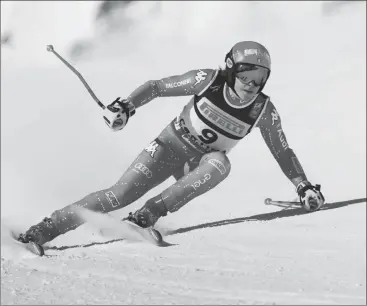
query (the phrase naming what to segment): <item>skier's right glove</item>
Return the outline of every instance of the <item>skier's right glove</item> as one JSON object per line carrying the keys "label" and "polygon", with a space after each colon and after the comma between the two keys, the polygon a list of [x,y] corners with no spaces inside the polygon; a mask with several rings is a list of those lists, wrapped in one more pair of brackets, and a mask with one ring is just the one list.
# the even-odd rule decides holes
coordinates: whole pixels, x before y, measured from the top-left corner
{"label": "skier's right glove", "polygon": [[299,196],[302,207],[308,212],[313,212],[319,210],[324,204],[325,199],[323,195],[320,190],[321,189],[321,185],[316,184],[314,187],[310,182],[306,181],[302,181],[304,182],[299,183],[296,190]]}
{"label": "skier's right glove", "polygon": [[123,129],[126,125],[130,117],[135,114],[135,107],[132,102],[125,100],[120,100],[120,97],[118,97],[109,105],[104,109],[103,117],[107,125],[114,131],[118,131]]}

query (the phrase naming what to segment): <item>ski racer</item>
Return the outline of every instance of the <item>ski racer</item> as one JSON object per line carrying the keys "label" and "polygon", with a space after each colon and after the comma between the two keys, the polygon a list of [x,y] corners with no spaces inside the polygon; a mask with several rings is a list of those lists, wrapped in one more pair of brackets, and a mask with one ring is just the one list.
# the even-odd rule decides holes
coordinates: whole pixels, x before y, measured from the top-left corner
{"label": "ski racer", "polygon": [[225,69],[208,69],[192,70],[184,74],[146,82],[135,90],[125,99],[118,98],[105,108],[103,117],[107,125],[114,131],[122,130],[138,109],[158,97],[192,96],[180,114],[169,123],[163,130],[136,158],[118,181],[109,188],[91,193],[78,201],[52,213],[50,217],[44,219],[19,236],[18,240],[25,243],[32,241],[40,245],[50,241],[58,236],[76,228],[84,222],[75,211],[76,207],[83,207],[92,211],[106,213],[123,208],[137,200],[150,190],[173,176],[177,181],[159,194],[150,199],[139,209],[125,218],[143,228],[152,228],[160,218],[178,210],[192,200],[214,188],[230,175],[231,165],[228,154],[239,142],[255,128],[259,128],[264,140],[284,174],[294,185],[302,206],[309,212],[317,211],[324,205],[324,197],[320,190],[320,185],[314,185],[309,182],[294,152],[289,145],[281,124],[281,118],[270,98],[262,92],[270,75],[271,69],[271,61],[269,53],[265,47],[259,43],[251,41],[243,41],[235,44],[225,57]]}

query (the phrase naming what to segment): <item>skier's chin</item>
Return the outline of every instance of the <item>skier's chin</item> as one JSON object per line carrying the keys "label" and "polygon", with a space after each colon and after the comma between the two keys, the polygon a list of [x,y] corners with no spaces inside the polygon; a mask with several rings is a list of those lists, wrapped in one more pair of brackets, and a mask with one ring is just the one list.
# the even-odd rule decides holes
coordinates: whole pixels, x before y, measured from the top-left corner
{"label": "skier's chin", "polygon": [[253,90],[247,90],[244,89],[236,91],[236,92],[240,99],[246,102],[251,101],[249,100],[253,99],[256,94],[258,90],[257,89]]}

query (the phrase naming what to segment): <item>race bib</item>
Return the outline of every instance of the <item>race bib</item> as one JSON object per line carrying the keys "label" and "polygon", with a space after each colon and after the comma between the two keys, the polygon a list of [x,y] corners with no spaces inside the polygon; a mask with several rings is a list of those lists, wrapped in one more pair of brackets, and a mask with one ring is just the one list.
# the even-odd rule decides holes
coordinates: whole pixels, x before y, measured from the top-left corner
{"label": "race bib", "polygon": [[234,147],[248,132],[251,127],[250,125],[241,121],[225,112],[208,100],[207,98],[203,97],[197,104],[197,110],[207,121],[216,126],[216,131],[212,128],[199,117],[194,107],[190,109],[189,115],[191,124],[189,129],[191,134],[201,141],[201,142],[215,150],[224,151],[228,151]]}

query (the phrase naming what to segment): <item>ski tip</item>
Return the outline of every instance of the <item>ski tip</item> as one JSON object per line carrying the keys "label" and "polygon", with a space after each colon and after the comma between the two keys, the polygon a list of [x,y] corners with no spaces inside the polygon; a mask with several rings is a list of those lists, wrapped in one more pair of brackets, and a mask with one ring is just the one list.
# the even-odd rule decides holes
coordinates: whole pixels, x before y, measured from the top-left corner
{"label": "ski tip", "polygon": [[154,239],[154,243],[158,245],[162,244],[163,240],[161,233],[159,231],[152,228],[149,229],[149,230],[152,238]]}
{"label": "ski tip", "polygon": [[153,240],[153,242],[156,246],[161,247],[167,247],[176,245],[178,244],[173,244],[168,242],[163,239],[163,237],[159,231],[152,228],[150,229],[150,233],[151,239],[149,240]]}
{"label": "ski tip", "polygon": [[30,241],[28,244],[31,251],[35,254],[41,257],[45,255],[44,250],[42,246],[34,242]]}

